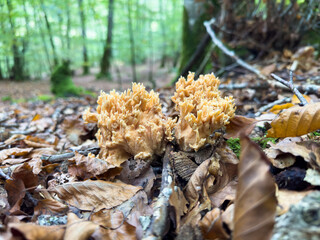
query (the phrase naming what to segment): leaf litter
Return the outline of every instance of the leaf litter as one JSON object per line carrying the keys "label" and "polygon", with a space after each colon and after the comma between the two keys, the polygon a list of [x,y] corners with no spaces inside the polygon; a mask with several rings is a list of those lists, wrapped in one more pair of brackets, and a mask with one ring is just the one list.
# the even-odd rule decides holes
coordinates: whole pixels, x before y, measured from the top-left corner
{"label": "leaf litter", "polygon": [[[286,213],[305,196],[316,191],[318,183],[317,179],[320,168],[319,139],[317,132],[311,133],[319,128],[318,94],[314,92],[304,96],[309,104],[301,108],[296,96],[281,89],[268,88],[259,92],[255,90],[252,73],[237,76],[237,82],[249,82],[249,90],[255,92],[244,97],[242,89],[226,90],[224,94],[238,96],[236,100],[237,114],[226,128],[216,132],[215,141],[207,137],[206,144],[197,151],[190,150],[189,144],[180,148],[177,142],[167,143],[161,140],[161,144],[170,145],[164,152],[158,151],[150,162],[129,156],[123,164],[114,166],[98,154],[101,148],[95,136],[98,127],[96,123],[85,124],[81,116],[88,106],[96,107],[95,99],[58,99],[49,103],[37,102],[1,106],[1,138],[0,151],[1,169],[0,176],[1,230],[4,237],[13,239],[19,235],[27,239],[144,239],[151,237],[173,239],[240,239],[270,239],[273,234],[275,220]],[[164,114],[174,118],[180,115],[171,100],[173,89],[164,88],[159,90]],[[226,143],[229,138],[239,138],[241,143],[240,163],[236,155]],[[264,139],[267,134],[275,139],[276,143],[269,142],[264,149],[251,141],[247,136]],[[275,72],[281,73],[284,78],[286,74],[279,64],[266,64],[262,71],[265,75]],[[292,185],[303,185],[303,180],[309,181],[309,185],[301,189],[278,189],[283,187],[279,182],[292,181]],[[260,107],[287,97],[291,103],[284,105],[275,104],[258,114]],[[191,132],[192,136],[181,136],[194,144],[192,130],[181,130],[184,135]],[[259,98],[259,105],[253,98]]]}

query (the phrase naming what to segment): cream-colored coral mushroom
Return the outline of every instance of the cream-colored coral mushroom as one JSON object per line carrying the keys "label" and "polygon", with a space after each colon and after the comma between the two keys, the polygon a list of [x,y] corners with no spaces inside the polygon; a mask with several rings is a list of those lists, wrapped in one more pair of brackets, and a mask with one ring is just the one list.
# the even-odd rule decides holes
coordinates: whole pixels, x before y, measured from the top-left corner
{"label": "cream-colored coral mushroom", "polygon": [[198,80],[194,81],[194,73],[189,73],[187,79],[181,77],[176,84],[176,90],[175,94],[172,98],[172,100],[176,105],[176,110],[180,113],[178,122],[175,128],[175,136],[179,145],[183,150],[188,151],[193,150],[198,151],[203,146],[208,143],[211,143],[215,140],[209,136],[215,131],[228,124],[230,119],[234,116],[235,111],[234,100],[232,97],[228,97],[222,98],[218,89],[220,82],[213,74],[201,75]]}
{"label": "cream-colored coral mushroom", "polygon": [[96,122],[99,129],[96,135],[100,148],[99,157],[116,166],[120,166],[124,162],[130,157],[133,156],[140,159],[147,160],[151,159],[154,154],[160,154],[164,153],[166,140],[171,138],[171,131],[174,125],[174,121],[170,118],[166,118],[161,111],[161,106],[158,94],[153,91],[147,92],[142,84],[133,83],[132,88],[120,94],[113,90],[108,94],[101,92],[98,101],[97,113],[91,113],[90,109],[86,110],[83,117],[86,122]]}

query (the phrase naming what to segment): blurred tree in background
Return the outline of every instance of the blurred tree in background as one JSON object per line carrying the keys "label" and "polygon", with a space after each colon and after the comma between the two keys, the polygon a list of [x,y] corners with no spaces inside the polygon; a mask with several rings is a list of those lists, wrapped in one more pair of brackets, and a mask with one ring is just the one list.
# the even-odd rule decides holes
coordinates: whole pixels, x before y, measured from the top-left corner
{"label": "blurred tree in background", "polygon": [[[148,62],[152,52],[152,61],[163,59],[168,60],[176,58],[181,46],[182,6],[184,0],[158,0],[154,1],[140,0],[102,0],[98,1],[88,0],[66,0],[62,1],[52,0],[2,0],[0,6],[0,78],[16,80],[39,79],[50,75],[55,68],[66,60],[70,61],[73,70],[82,67],[84,75],[88,73],[90,68],[100,68],[100,76],[110,76],[111,59],[116,64],[137,64]],[[134,56],[129,57],[132,52]]]}

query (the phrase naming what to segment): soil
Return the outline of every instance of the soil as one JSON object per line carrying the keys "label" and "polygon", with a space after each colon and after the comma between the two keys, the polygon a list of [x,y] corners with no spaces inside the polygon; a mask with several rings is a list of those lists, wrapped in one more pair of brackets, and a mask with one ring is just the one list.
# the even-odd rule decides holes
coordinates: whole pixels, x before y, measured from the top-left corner
{"label": "soil", "polygon": [[[96,76],[99,70],[98,68],[90,68],[90,75],[82,75],[82,70],[80,69],[75,71],[75,75],[73,76],[73,80],[76,85],[98,93],[102,90],[107,92],[113,89],[122,91],[130,87],[132,80],[132,75],[130,66],[121,65],[123,66],[112,67],[112,80],[103,79],[97,80]],[[40,95],[52,95],[50,91],[50,80],[48,76],[47,78],[41,80],[37,80],[18,82],[7,80],[0,81],[0,99],[6,98],[17,99],[27,99],[34,98]],[[156,82],[157,88],[166,86],[175,77],[175,73],[167,68],[160,68],[158,64],[154,64],[153,77]],[[148,81],[149,71],[149,66],[144,64],[145,65],[138,65],[136,69],[137,73],[138,82],[142,82],[145,86],[150,87],[153,85]]]}

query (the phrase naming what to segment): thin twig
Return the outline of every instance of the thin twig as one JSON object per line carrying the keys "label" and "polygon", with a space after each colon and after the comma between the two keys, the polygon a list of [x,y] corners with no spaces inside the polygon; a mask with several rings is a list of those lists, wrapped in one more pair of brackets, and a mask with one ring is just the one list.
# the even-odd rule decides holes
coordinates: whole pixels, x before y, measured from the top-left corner
{"label": "thin twig", "polygon": [[5,174],[1,168],[0,169],[0,177],[1,177],[7,180],[11,180],[12,179],[9,175]]}
{"label": "thin twig", "polygon": [[280,99],[268,104],[263,106],[264,107],[259,108],[257,112],[255,114],[256,117],[260,116],[261,114],[269,109],[271,109],[273,106],[278,105],[284,103],[290,102],[291,100],[291,98],[287,98],[289,97],[281,99]]}
{"label": "thin twig", "polygon": [[172,192],[172,183],[174,179],[172,170],[170,164],[170,160],[169,160],[171,152],[173,148],[172,144],[168,144],[166,150],[163,160],[162,180],[161,185],[161,191],[159,195],[158,199],[155,203],[153,208],[154,210],[153,214],[151,218],[151,222],[144,234],[143,240],[150,240],[148,239],[157,240],[163,239],[163,238],[169,229],[169,215],[168,211],[169,205],[169,199]]}
{"label": "thin twig", "polygon": [[245,68],[254,73],[262,79],[264,80],[268,80],[267,79],[259,70],[252,66],[247,63],[238,57],[234,52],[230,50],[225,46],[223,44],[216,36],[211,26],[215,22],[215,18],[213,18],[209,21],[205,21],[204,23],[204,27],[205,25],[207,31],[215,45],[219,47],[224,53],[233,59],[240,65]]}
{"label": "thin twig", "polygon": [[293,78],[292,71],[290,71],[290,79],[291,80],[287,81],[278,76],[274,74],[271,74],[272,77],[277,81],[288,87],[298,98],[303,106],[308,104],[307,100],[303,97],[303,96],[294,85],[293,82]]}
{"label": "thin twig", "polygon": [[54,155],[42,155],[40,159],[42,160],[46,160],[51,162],[53,163],[57,163],[61,162],[65,160],[67,160],[75,156],[76,155],[72,152],[68,153],[66,153]]}

